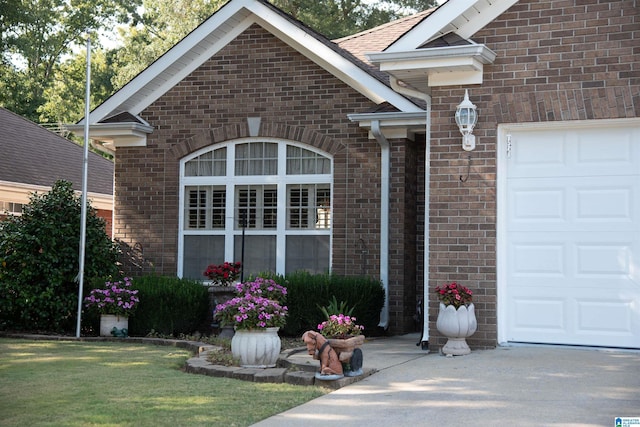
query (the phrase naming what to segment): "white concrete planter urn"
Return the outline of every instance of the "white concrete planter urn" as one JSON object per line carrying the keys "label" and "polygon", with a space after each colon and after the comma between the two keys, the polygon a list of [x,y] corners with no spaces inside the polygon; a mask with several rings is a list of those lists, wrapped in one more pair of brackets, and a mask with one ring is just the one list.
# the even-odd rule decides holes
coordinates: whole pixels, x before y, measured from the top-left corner
{"label": "white concrete planter urn", "polygon": [[[109,337],[116,336],[125,332],[128,334],[128,317],[123,315],[100,314],[100,336],[105,337]],[[115,327],[115,333],[113,333]]]}
{"label": "white concrete planter urn", "polygon": [[477,329],[477,322],[474,310],[474,304],[462,305],[456,309],[454,305],[446,305],[441,302],[439,305],[439,312],[436,325],[438,331],[443,335],[449,339],[441,351],[446,355],[465,355],[470,353],[471,351],[466,341],[467,338],[474,334]]}
{"label": "white concrete planter urn", "polygon": [[275,367],[281,350],[281,340],[278,334],[279,327],[268,327],[257,329],[236,329],[235,333],[231,341],[231,346],[233,357],[240,360],[240,366],[250,368],[268,368]]}

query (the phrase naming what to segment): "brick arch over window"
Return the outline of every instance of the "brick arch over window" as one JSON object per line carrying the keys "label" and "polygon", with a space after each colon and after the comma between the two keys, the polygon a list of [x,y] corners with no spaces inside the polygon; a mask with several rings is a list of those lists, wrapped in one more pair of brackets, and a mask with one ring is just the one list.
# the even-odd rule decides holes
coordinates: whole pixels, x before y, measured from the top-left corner
{"label": "brick arch over window", "polygon": [[230,124],[217,128],[203,131],[173,146],[170,151],[175,159],[179,159],[198,150],[211,145],[231,140],[253,136],[258,137],[265,137],[278,138],[305,143],[334,156],[347,148],[343,144],[326,135],[323,135],[311,129],[275,123],[262,123],[258,135],[250,135],[248,126],[245,122],[244,124]]}

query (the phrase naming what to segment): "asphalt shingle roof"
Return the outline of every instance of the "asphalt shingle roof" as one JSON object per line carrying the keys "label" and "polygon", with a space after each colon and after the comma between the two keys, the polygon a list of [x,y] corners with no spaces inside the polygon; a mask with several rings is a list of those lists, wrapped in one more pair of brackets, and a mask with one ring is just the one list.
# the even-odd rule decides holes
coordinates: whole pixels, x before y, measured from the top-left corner
{"label": "asphalt shingle roof", "polygon": [[[58,179],[64,179],[72,183],[75,190],[82,190],[82,179],[84,148],[4,108],[0,108],[0,181],[42,186],[52,186]],[[113,176],[114,166],[111,161],[95,153],[89,152],[89,166],[87,186],[89,192],[113,195]]]}
{"label": "asphalt shingle roof", "polygon": [[[436,8],[432,8],[379,26],[359,33],[334,40],[339,47],[349,52],[361,61],[365,63],[372,71],[380,73],[378,66],[373,64],[366,58],[365,53],[372,52],[379,52],[383,51],[403,35],[428,16]],[[385,72],[380,74],[386,75]]]}

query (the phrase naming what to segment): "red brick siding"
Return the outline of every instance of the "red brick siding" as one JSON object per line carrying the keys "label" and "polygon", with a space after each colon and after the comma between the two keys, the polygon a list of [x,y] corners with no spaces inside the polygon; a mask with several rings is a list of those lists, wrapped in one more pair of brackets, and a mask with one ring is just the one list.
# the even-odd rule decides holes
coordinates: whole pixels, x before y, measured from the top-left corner
{"label": "red brick siding", "polygon": [[[477,333],[468,341],[473,348],[493,346],[497,343],[496,252],[496,137],[498,124],[568,120],[640,117],[640,14],[634,1],[570,0],[521,0],[484,29],[472,37],[475,42],[485,44],[498,55],[493,65],[485,65],[483,85],[469,87],[471,100],[478,106],[479,121],[474,132],[478,146],[472,153],[471,174],[467,182],[461,183],[458,176],[466,174],[468,154],[461,149],[461,137],[453,118],[453,112],[462,99],[465,87],[436,88],[433,92],[430,229],[431,242],[429,288],[450,281],[458,281],[473,288],[479,325]],[[445,342],[436,331],[437,299],[431,294],[429,312],[431,336],[430,342],[436,349]],[[419,269],[417,282],[421,283],[423,272]],[[422,294],[421,284],[417,293]]]}
{"label": "red brick siding", "polygon": [[111,210],[97,209],[96,212],[97,216],[105,221],[105,230],[109,238],[113,238],[113,213]]}

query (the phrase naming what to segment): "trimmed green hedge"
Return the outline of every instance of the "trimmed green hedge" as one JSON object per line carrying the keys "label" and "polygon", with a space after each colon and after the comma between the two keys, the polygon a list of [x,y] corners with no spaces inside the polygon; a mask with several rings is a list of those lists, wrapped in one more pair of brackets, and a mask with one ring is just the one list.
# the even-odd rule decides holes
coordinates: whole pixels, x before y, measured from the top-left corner
{"label": "trimmed green hedge", "polygon": [[345,301],[349,308],[353,307],[352,315],[356,317],[357,323],[365,327],[364,333],[369,336],[377,334],[381,310],[384,304],[384,290],[380,281],[366,277],[350,277],[327,274],[313,275],[306,272],[295,272],[285,276],[269,274],[258,274],[262,277],[271,278],[280,284],[287,287],[288,292],[286,304],[289,309],[286,326],[282,329],[285,336],[298,336],[308,330],[317,330],[317,325],[326,319],[319,307],[328,306],[333,297],[339,302]]}
{"label": "trimmed green hedge", "polygon": [[199,329],[206,321],[209,311],[209,297],[207,288],[199,281],[173,277],[152,275],[133,279],[133,288],[138,289],[140,302],[138,307],[129,320],[129,333],[133,336],[144,336],[153,331],[160,334],[177,336],[181,334],[189,334]]}

